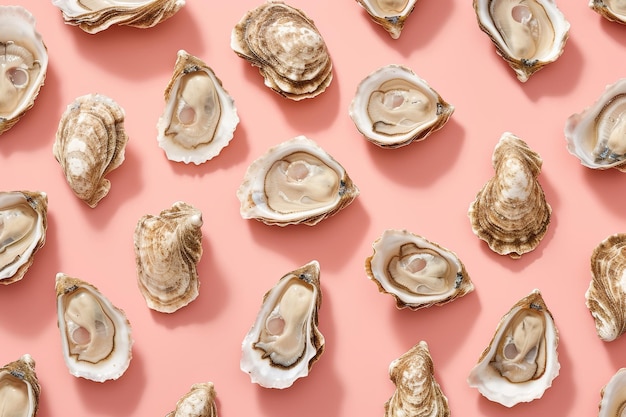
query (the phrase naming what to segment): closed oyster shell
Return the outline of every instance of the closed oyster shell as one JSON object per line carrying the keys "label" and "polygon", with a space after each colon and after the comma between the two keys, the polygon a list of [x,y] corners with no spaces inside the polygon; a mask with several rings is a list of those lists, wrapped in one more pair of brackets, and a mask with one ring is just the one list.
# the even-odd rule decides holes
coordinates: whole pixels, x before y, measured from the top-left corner
{"label": "closed oyster shell", "polygon": [[418,0],[356,0],[358,4],[364,8],[374,22],[382,26],[389,34],[394,39],[398,39],[404,27],[406,20],[413,10]]}
{"label": "closed oyster shell", "polygon": [[258,68],[265,80],[265,85],[285,97],[296,101],[307,98],[312,98],[320,94],[330,85],[332,78],[332,62],[323,38],[312,20],[301,10],[292,7],[280,1],[269,1],[246,13],[233,29],[231,36],[231,48],[239,56]]}
{"label": "closed oyster shell", "polygon": [[477,194],[475,201],[471,203],[468,213],[474,233],[481,239],[487,242],[491,250],[502,255],[508,255],[512,258],[519,258],[523,254],[535,249],[547,231],[551,216],[551,207],[546,201],[543,190],[537,179],[541,169],[542,159],[537,153],[530,149],[524,141],[511,133],[505,132],[493,151],[492,162],[495,169],[495,176],[487,182]]}
{"label": "closed oyster shell", "polygon": [[37,413],[39,407],[40,385],[35,370],[35,361],[29,354],[25,354],[17,360],[9,363],[0,368],[0,404],[3,416],[9,416],[34,417]]}
{"label": "closed oyster shell", "polygon": [[622,415],[624,410],[624,406],[626,402],[626,368],[621,368],[611,377],[609,381],[601,390],[601,400],[599,404],[599,410],[598,417],[617,417]]}
{"label": "closed oyster shell", "polygon": [[217,409],[215,401],[216,395],[213,382],[208,382],[202,383],[193,384],[189,392],[187,393],[177,402],[175,410],[167,414],[166,417],[217,417]]}
{"label": "closed oyster shell", "polygon": [[616,22],[622,24],[626,24],[626,4],[621,0],[589,0],[589,7],[596,12],[602,16],[610,21]]}
{"label": "closed oyster shell", "polygon": [[318,360],[324,349],[325,343],[324,337],[318,329],[318,313],[322,298],[319,279],[320,271],[318,262],[314,260],[303,266],[283,276],[274,287],[265,294],[256,319],[242,343],[241,370],[249,374],[252,382],[267,388],[283,389],[292,385],[296,379],[307,376],[313,364]]}
{"label": "closed oyster shell", "polygon": [[190,205],[180,201],[174,203],[171,208],[161,211],[158,216],[146,214],[140,218],[135,228],[134,239],[138,286],[149,308],[160,312],[171,313],[187,305],[198,297],[199,286],[197,265],[202,255],[202,212]]}

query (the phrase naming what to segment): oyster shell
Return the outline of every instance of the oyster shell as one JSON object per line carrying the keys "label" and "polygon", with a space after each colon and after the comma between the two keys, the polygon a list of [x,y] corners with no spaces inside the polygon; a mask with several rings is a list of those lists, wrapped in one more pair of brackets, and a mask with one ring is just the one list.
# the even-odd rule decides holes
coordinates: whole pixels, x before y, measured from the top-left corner
{"label": "oyster shell", "polygon": [[626,402],[626,368],[621,368],[611,377],[609,381],[601,390],[601,400],[599,404],[599,410],[598,417],[618,417],[624,414],[624,409]]}
{"label": "oyster shell", "polygon": [[562,53],[569,35],[570,24],[553,0],[474,0],[473,3],[480,29],[490,37],[496,48],[497,52],[512,68],[521,82],[526,82],[531,75],[548,64],[555,61]]}
{"label": "oyster shell", "polygon": [[478,389],[481,394],[491,401],[497,402],[507,407],[511,407],[521,402],[529,402],[542,396],[546,389],[550,387],[554,378],[558,376],[560,367],[557,349],[559,335],[552,316],[545,303],[539,290],[535,289],[530,294],[519,301],[503,316],[489,345],[483,352],[468,377],[469,386]]}
{"label": "oyster shell", "polygon": [[165,91],[166,108],[157,125],[159,146],[164,149],[168,159],[178,162],[200,164],[215,157],[231,140],[239,120],[234,102],[212,70],[202,60],[179,49],[173,75]]}
{"label": "oyster shell", "polygon": [[0,369],[0,408],[2,416],[33,417],[37,414],[39,405],[40,389],[40,385],[35,370],[35,361],[29,354],[25,354],[17,360],[7,364]]}
{"label": "oyster shell", "polygon": [[421,140],[444,126],[454,111],[454,106],[444,101],[440,95],[410,69],[400,65],[388,65],[378,69],[366,77],[359,85],[350,106],[349,114],[360,133],[369,141],[381,147],[394,148],[406,145],[412,142]]}
{"label": "oyster shell", "polygon": [[185,4],[185,0],[52,0],[53,4],[61,10],[65,23],[79,27],[85,32],[94,34],[106,29],[113,25],[125,25],[143,28],[149,28],[167,19],[176,13]]}
{"label": "oyster shell", "polygon": [[46,193],[35,191],[15,191],[13,192],[0,192],[0,284],[9,284],[21,280],[33,262],[35,253],[45,244],[47,225],[47,210],[48,202]]}
{"label": "oyster shell", "polygon": [[382,26],[389,34],[394,39],[399,39],[406,20],[413,10],[417,0],[356,0],[358,4],[364,8],[374,22]]}
{"label": "oyster shell", "polygon": [[366,259],[365,267],[368,277],[377,284],[380,292],[392,294],[396,300],[396,304],[399,309],[408,307],[414,310],[435,305],[442,305],[473,291],[474,286],[463,264],[456,254],[423,237],[404,230],[387,229],[383,232],[382,236],[373,243],[373,255]]}
{"label": "oyster shell", "polygon": [[115,306],[94,286],[86,282],[59,272],[56,276],[56,283],[58,326],[60,331],[63,355],[69,371],[73,376],[80,377],[98,382],[119,378],[128,368],[132,355],[132,347],[131,326],[124,312]]}
{"label": "oyster shell", "polygon": [[175,410],[167,414],[166,417],[217,417],[217,409],[215,401],[216,395],[213,382],[208,382],[204,383],[193,384],[189,392],[187,393],[177,402]]}
{"label": "oyster shell", "polygon": [[389,369],[390,380],[396,385],[396,390],[390,399],[385,405],[385,417],[417,416],[440,417],[450,417],[450,412],[447,400],[434,376],[434,368],[432,359],[426,341],[421,341],[408,351],[398,358],[391,362]]}
{"label": "oyster shell", "polygon": [[3,52],[0,56],[0,135],[12,127],[28,109],[32,107],[41,87],[44,83],[48,64],[48,52],[41,35],[36,31],[34,18],[28,10],[20,6],[2,6],[0,8],[0,48]]}
{"label": "oyster shell", "polygon": [[322,93],[332,81],[332,62],[323,38],[311,19],[306,16],[304,12],[279,1],[269,0],[262,5],[246,13],[233,29],[231,36],[231,47],[236,54],[258,68],[265,81],[265,85],[285,97],[294,100],[312,98]]}
{"label": "oyster shell", "polygon": [[202,255],[202,212],[190,205],[180,201],[174,203],[171,208],[161,211],[159,216],[145,215],[139,219],[135,229],[134,238],[138,286],[149,308],[160,312],[171,313],[187,305],[197,298],[199,286],[197,265]]}
{"label": "oyster shell", "polygon": [[626,24],[626,5],[623,0],[589,0],[589,7],[596,12],[602,16],[610,21],[617,22],[617,23]]}
{"label": "oyster shell", "polygon": [[307,376],[313,364],[318,360],[324,349],[325,339],[318,329],[318,312],[322,299],[319,277],[319,263],[314,260],[282,277],[275,286],[266,293],[256,319],[242,343],[241,370],[249,374],[252,382],[267,388],[283,389],[292,385],[296,379]]}
{"label": "oyster shell", "polygon": [[240,209],[241,216],[245,219],[254,218],[266,224],[282,226],[301,223],[309,225],[314,225],[350,204],[359,193],[358,188],[353,183],[344,168],[312,140],[304,136],[298,136],[269,149],[265,154],[253,162],[248,168],[243,181],[236,194],[241,204]]}
{"label": "oyster shell", "polygon": [[125,157],[125,148],[128,138],[124,130],[124,110],[112,99],[100,94],[88,94],[77,98],[73,103],[68,106],[61,118],[53,147],[53,154],[61,166],[69,186],[75,194],[92,208],[96,207],[100,200],[108,194],[111,185],[109,180],[105,178],[108,173],[121,165]]}
{"label": "oyster shell", "polygon": [[492,163],[495,169],[495,176],[489,180],[477,194],[476,199],[471,203],[468,213],[474,233],[481,239],[487,242],[491,250],[502,255],[508,255],[512,258],[519,258],[523,254],[535,249],[547,231],[551,215],[551,207],[546,201],[544,193],[537,179],[541,169],[542,159],[537,153],[530,149],[524,141],[511,133],[505,132],[501,137],[493,152]]}

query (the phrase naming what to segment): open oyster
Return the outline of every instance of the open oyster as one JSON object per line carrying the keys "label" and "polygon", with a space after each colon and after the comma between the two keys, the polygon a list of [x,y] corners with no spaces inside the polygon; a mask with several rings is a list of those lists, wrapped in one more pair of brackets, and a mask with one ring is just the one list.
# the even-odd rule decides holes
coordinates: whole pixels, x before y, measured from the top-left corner
{"label": "open oyster", "polygon": [[505,132],[501,137],[493,152],[492,163],[495,169],[495,176],[487,182],[477,194],[476,199],[471,203],[468,213],[474,233],[481,239],[487,242],[492,251],[502,255],[508,255],[512,258],[519,258],[522,254],[534,250],[547,231],[551,215],[551,207],[546,201],[544,193],[537,179],[541,169],[542,159],[536,152],[532,151],[524,141],[511,133]]}
{"label": "open oyster", "polygon": [[626,3],[622,0],[589,0],[589,7],[596,12],[602,16],[610,21],[617,22],[617,23],[626,24]]}
{"label": "open oyster", "polygon": [[304,12],[280,1],[270,0],[262,5],[246,13],[234,28],[231,35],[231,47],[236,54],[258,67],[265,80],[265,85],[283,96],[293,100],[312,98],[322,93],[332,81],[332,62],[325,43],[313,21],[306,16]]}
{"label": "open oyster", "polygon": [[0,8],[0,47],[2,51],[0,58],[0,135],[12,127],[28,109],[32,107],[46,76],[48,61],[48,53],[41,35],[36,31],[34,18],[28,10],[20,6],[2,6]]}
{"label": "open oyster", "polygon": [[35,253],[45,244],[47,225],[47,210],[48,202],[46,192],[20,191],[14,192],[0,192],[0,284],[9,284],[21,280],[33,262]]}
{"label": "open oyster", "polygon": [[124,312],[115,306],[94,286],[77,278],[71,277],[59,272],[56,276],[56,283],[58,326],[60,331],[63,355],[69,371],[72,375],[99,382],[119,378],[128,368],[132,355],[132,347],[131,326]]}
{"label": "open oyster", "polygon": [[202,255],[202,215],[199,210],[184,202],[176,202],[168,209],[162,211],[158,216],[146,215],[139,219],[134,234],[134,245],[135,249],[138,287],[149,308],[160,312],[171,313],[187,305],[197,298],[199,286],[197,265]]}
{"label": "open oyster", "polygon": [[591,106],[578,113],[571,115],[566,121],[564,132],[567,142],[567,148],[570,153],[578,158],[584,166],[594,169],[602,169],[615,168],[626,173],[626,78],[622,78],[613,84],[608,85],[597,101]]}
{"label": "open oyster", "polygon": [[405,24],[406,20],[413,10],[417,0],[356,0],[369,14],[372,20],[383,27],[390,35],[394,39],[398,39]]}
{"label": "open oyster", "polygon": [[598,417],[618,417],[624,414],[626,403],[626,368],[621,368],[612,376],[607,384],[601,389],[601,400],[599,404],[599,410]]}
{"label": "open oyster", "polygon": [[388,148],[395,148],[406,145],[412,142],[421,140],[444,126],[454,111],[454,107],[443,100],[440,95],[410,69],[399,65],[388,65],[378,69],[362,80],[351,103],[349,113],[356,127],[365,138],[378,146]]}
{"label": "open oyster", "polygon": [[215,401],[216,395],[214,384],[210,382],[202,383],[193,384],[189,392],[186,394],[177,402],[175,410],[167,414],[165,417],[217,417],[217,409]]}
{"label": "open oyster", "polygon": [[157,125],[159,146],[164,149],[168,159],[179,162],[200,164],[215,157],[231,140],[239,120],[234,102],[212,70],[201,60],[181,49],[178,53],[173,75],[165,91],[166,108]]}
{"label": "open oyster", "polygon": [[555,61],[562,53],[569,35],[570,25],[553,0],[474,0],[473,3],[480,29],[489,36],[496,47],[497,52],[512,68],[521,82],[526,82],[531,75],[548,64]]}
{"label": "open oyster", "polygon": [[37,413],[39,405],[40,389],[40,385],[35,370],[35,361],[29,354],[25,354],[17,360],[7,364],[0,369],[0,415],[10,417],[34,417]]}
{"label": "open oyster", "polygon": [[241,370],[249,374],[252,382],[267,388],[283,389],[292,385],[296,379],[307,376],[313,364],[318,360],[324,349],[325,339],[318,329],[318,312],[322,299],[319,277],[319,263],[314,260],[282,277],[275,286],[266,293],[256,319],[242,343]]}
{"label": "open oyster", "polygon": [[360,192],[343,167],[313,141],[303,136],[297,136],[270,149],[262,156],[250,165],[237,192],[237,196],[241,204],[240,208],[241,216],[245,219],[254,218],[266,224],[284,226],[290,224],[300,224],[315,225],[320,221],[334,214],[352,202]]}
{"label": "open oyster", "polygon": [[65,23],[78,26],[85,32],[93,34],[106,29],[113,25],[125,25],[143,28],[151,27],[167,19],[176,13],[185,4],[185,0],[52,0],[53,4],[61,10]]}
{"label": "open oyster", "polygon": [[546,389],[550,387],[554,378],[558,376],[560,367],[557,349],[559,335],[552,316],[545,303],[539,290],[536,289],[515,304],[508,313],[503,316],[489,345],[483,352],[474,368],[470,372],[468,382],[470,386],[478,389],[481,394],[490,400],[511,407],[521,402],[529,402],[542,396]]}
{"label": "open oyster", "polygon": [[456,254],[430,241],[423,237],[404,230],[387,229],[383,232],[382,236],[373,243],[373,255],[366,259],[365,267],[368,277],[377,284],[380,292],[394,295],[398,309],[408,307],[414,310],[435,305],[442,305],[473,291],[474,286],[463,264]]}

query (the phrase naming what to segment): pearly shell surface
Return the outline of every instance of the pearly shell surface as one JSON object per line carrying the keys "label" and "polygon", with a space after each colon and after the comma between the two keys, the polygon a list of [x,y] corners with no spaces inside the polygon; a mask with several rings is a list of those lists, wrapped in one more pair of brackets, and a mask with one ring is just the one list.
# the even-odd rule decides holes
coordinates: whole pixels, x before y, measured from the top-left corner
{"label": "pearly shell surface", "polygon": [[622,0],[589,0],[588,6],[593,10],[602,16],[610,21],[616,22],[622,24],[626,24],[626,3]]}
{"label": "pearly shell surface", "polygon": [[193,384],[189,392],[188,392],[177,402],[175,410],[167,414],[165,417],[217,417],[217,409],[215,400],[216,394],[213,382],[206,382],[202,383]]}
{"label": "pearly shell surface", "polygon": [[9,363],[0,368],[0,407],[2,416],[13,417],[35,417],[39,407],[39,401],[41,388],[35,370],[35,362],[30,354],[25,354],[17,360]]}
{"label": "pearly shell surface", "polygon": [[626,403],[626,368],[620,368],[610,379],[606,385],[601,390],[601,400],[598,406],[599,410],[598,417],[621,417],[624,412],[624,406]]}
{"label": "pearly shell surface", "polygon": [[393,39],[399,39],[407,19],[415,7],[417,0],[356,0],[358,4],[366,10],[372,20],[383,27]]}

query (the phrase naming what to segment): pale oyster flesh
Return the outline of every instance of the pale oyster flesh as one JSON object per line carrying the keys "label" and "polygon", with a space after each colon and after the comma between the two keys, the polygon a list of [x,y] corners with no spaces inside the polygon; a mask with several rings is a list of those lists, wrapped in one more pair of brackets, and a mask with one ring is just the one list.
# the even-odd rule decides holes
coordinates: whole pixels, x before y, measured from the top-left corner
{"label": "pale oyster flesh", "polygon": [[610,379],[608,383],[601,389],[601,400],[599,404],[599,410],[598,417],[621,417],[625,415],[626,411],[626,368],[620,368]]}
{"label": "pale oyster flesh", "polygon": [[166,417],[217,417],[217,408],[215,400],[216,394],[213,382],[207,382],[205,383],[201,383],[193,384],[189,392],[178,400],[175,410],[167,414]]}
{"label": "pale oyster flesh", "polygon": [[39,400],[41,388],[35,370],[35,361],[29,354],[25,354],[17,360],[7,364],[0,369],[0,415],[3,417],[34,417],[38,411],[39,405]]}
{"label": "pale oyster flesh", "polygon": [[623,0],[589,0],[589,7],[595,11],[608,20],[623,24],[626,24],[626,2]]}
{"label": "pale oyster flesh", "polygon": [[372,20],[383,27],[390,35],[394,39],[398,39],[404,27],[406,20],[413,10],[418,0],[356,0],[369,14]]}

